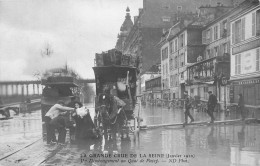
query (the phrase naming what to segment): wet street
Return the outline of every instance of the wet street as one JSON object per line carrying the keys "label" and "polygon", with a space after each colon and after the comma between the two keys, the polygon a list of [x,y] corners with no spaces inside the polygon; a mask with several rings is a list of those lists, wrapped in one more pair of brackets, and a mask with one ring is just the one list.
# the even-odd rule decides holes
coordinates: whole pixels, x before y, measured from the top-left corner
{"label": "wet street", "polygon": [[[173,166],[177,165],[194,166],[201,166],[205,165],[218,166],[232,166],[241,165],[256,166],[260,165],[260,125],[255,123],[248,124],[241,122],[226,125],[222,124],[216,125],[189,125],[184,128],[180,125],[151,129],[142,130],[139,132],[130,133],[129,137],[122,139],[118,136],[116,141],[103,139],[95,142],[89,142],[80,145],[68,144],[64,147],[58,149],[55,154],[49,155],[56,146],[52,147],[46,146],[41,137],[41,119],[40,110],[30,114],[16,116],[12,119],[0,121],[1,148],[0,152],[2,157],[13,151],[17,148],[27,145],[36,141],[34,144],[6,158],[0,160],[0,165],[97,165],[144,165]],[[181,123],[184,119],[183,110],[179,109],[155,107],[147,105],[141,108],[140,115],[143,119],[142,125],[148,125],[174,123]],[[209,121],[209,117],[203,112],[198,112],[195,110],[191,114],[195,117],[195,121]],[[234,119],[237,115],[224,116],[220,114],[216,114],[217,120],[230,119]],[[28,153],[32,154],[39,150],[43,150],[33,158],[28,157]],[[94,108],[90,108],[93,117]],[[134,115],[139,115],[136,111]],[[106,155],[101,157],[104,153]]]}

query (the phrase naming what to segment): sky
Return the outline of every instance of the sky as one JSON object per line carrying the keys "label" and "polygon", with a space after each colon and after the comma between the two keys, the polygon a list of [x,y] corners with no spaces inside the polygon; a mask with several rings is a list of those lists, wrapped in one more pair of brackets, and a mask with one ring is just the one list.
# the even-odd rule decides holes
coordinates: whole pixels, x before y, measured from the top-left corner
{"label": "sky", "polygon": [[[117,39],[117,35],[120,31],[120,28],[125,18],[127,5],[129,6],[131,17],[138,15],[138,9],[143,7],[142,0],[0,0],[0,81],[19,80],[31,80],[36,79],[35,74],[43,73],[47,69],[62,67],[67,63],[69,67],[74,69],[83,78],[94,78],[93,70],[95,53],[106,51],[115,47]],[[50,56],[43,54],[47,47],[53,51]]]}

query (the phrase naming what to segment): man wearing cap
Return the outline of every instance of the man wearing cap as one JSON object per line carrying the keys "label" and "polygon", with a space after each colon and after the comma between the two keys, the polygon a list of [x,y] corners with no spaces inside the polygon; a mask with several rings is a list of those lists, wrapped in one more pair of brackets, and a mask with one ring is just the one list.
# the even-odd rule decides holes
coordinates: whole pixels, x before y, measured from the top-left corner
{"label": "man wearing cap", "polygon": [[56,103],[58,104],[53,105],[46,114],[44,118],[45,118],[46,127],[47,133],[47,144],[55,142],[57,142],[55,134],[55,129],[57,129],[59,134],[58,139],[58,143],[63,144],[65,143],[66,132],[65,125],[65,118],[61,115],[65,115],[67,112],[68,111],[72,111],[75,109],[73,108],[63,106],[65,105],[64,101],[61,100]]}
{"label": "man wearing cap", "polygon": [[213,91],[208,91],[209,97],[207,105],[208,105],[208,109],[207,112],[211,119],[210,123],[214,123],[215,118],[214,117],[213,112],[215,107],[217,103],[217,99],[216,96],[211,92]]}
{"label": "man wearing cap", "polygon": [[194,122],[194,119],[190,113],[191,104],[190,97],[188,95],[188,91],[186,91],[184,92],[185,104],[185,123],[183,124],[187,124],[188,122],[188,116],[191,120],[190,123]]}

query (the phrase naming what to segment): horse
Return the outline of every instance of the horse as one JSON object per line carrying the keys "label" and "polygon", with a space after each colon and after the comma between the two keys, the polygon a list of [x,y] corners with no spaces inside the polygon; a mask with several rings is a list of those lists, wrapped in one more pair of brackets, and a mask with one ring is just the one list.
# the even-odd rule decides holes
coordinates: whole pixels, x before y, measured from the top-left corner
{"label": "horse", "polygon": [[[123,111],[117,112],[115,113],[113,106],[113,102],[114,102],[112,97],[108,95],[101,95],[101,100],[99,100],[99,101],[101,105],[98,110],[98,120],[102,125],[103,130],[105,139],[109,138],[108,137],[108,131],[110,130],[111,135],[114,140],[116,137],[116,133],[120,130],[122,133],[122,126],[125,124],[121,122],[125,120],[121,118],[125,117],[123,116],[122,115]],[[100,126],[100,125],[101,124],[97,125]]]}

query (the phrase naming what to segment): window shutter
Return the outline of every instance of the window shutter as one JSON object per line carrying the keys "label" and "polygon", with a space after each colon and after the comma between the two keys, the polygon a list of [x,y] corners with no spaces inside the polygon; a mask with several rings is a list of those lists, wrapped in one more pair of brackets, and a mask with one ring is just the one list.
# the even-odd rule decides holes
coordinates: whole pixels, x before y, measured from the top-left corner
{"label": "window shutter", "polygon": [[254,13],[256,12],[252,13],[252,36],[256,36],[256,13]]}
{"label": "window shutter", "polygon": [[202,31],[202,44],[206,44],[206,30],[204,31]]}
{"label": "window shutter", "polygon": [[241,31],[242,35],[242,40],[245,40],[245,18],[246,17],[242,18],[242,33]]}
{"label": "window shutter", "polygon": [[210,41],[211,43],[212,41],[213,35],[213,31],[211,27],[210,32],[210,39],[209,37]]}
{"label": "window shutter", "polygon": [[259,71],[259,64],[260,66],[259,62],[260,54],[259,53],[259,49],[255,50],[257,51],[256,54],[256,71]]}
{"label": "window shutter", "polygon": [[235,23],[233,23],[232,26],[232,44],[235,44]]}
{"label": "window shutter", "polygon": [[223,56],[224,51],[224,47],[222,43],[219,47],[218,56]]}
{"label": "window shutter", "polygon": [[231,26],[230,19],[228,17],[227,22],[227,36],[231,35],[230,34],[230,32]]}
{"label": "window shutter", "polygon": [[230,51],[230,42],[227,42],[227,53],[230,54],[231,54]]}
{"label": "window shutter", "polygon": [[223,20],[219,25],[219,35],[220,37],[218,38],[222,38],[223,34]]}
{"label": "window shutter", "polygon": [[242,73],[241,72],[241,54],[239,54],[238,57],[238,74]]}
{"label": "window shutter", "polygon": [[235,55],[235,74],[238,74],[237,65],[238,67],[237,63],[238,65],[237,58],[238,60],[238,55]]}

